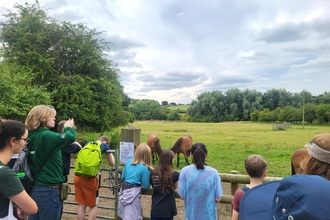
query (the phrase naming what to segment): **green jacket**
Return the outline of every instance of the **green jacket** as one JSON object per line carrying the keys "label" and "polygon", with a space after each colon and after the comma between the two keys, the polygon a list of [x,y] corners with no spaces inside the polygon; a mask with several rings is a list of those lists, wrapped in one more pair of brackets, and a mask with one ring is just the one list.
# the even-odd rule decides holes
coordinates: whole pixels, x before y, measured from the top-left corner
{"label": "green jacket", "polygon": [[[66,127],[63,134],[57,133],[44,128],[39,128],[34,131],[29,132],[28,139],[29,153],[30,165],[34,174],[36,174],[39,170],[41,166],[42,168],[35,180],[34,184],[41,186],[54,186],[66,181],[66,174],[64,166],[62,160],[61,149],[74,142],[76,138],[76,132],[70,127]],[[47,161],[43,168],[42,166],[45,160]]]}

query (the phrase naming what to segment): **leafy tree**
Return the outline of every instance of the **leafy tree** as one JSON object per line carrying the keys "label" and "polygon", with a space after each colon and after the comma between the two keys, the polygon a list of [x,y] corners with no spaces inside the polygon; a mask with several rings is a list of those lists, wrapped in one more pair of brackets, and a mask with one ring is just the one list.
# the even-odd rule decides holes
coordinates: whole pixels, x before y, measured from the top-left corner
{"label": "leafy tree", "polygon": [[134,115],[137,120],[144,120],[159,119],[160,116],[161,118],[160,106],[158,102],[154,100],[144,99],[142,100],[134,100],[136,101],[135,104],[131,104],[129,107],[129,111]]}
{"label": "leafy tree", "polygon": [[276,118],[275,118],[273,113],[269,110],[271,109],[266,108],[264,109],[262,109],[264,110],[260,112],[259,117],[259,121],[262,122],[271,122],[276,120]]}
{"label": "leafy tree", "polygon": [[179,111],[171,111],[168,115],[168,120],[173,121],[175,121],[180,120],[180,116],[178,112]]}
{"label": "leafy tree", "polygon": [[258,110],[253,111],[250,115],[251,121],[259,121],[259,119],[260,111]]}
{"label": "leafy tree", "polygon": [[9,12],[6,16],[7,20],[1,23],[2,29],[1,28],[0,38],[3,44],[4,56],[5,60],[10,63],[14,63],[32,70],[30,76],[32,81],[36,86],[45,85],[48,92],[52,92],[51,95],[52,104],[57,110],[59,119],[63,118],[67,118],[68,110],[71,109],[75,112],[75,119],[76,123],[85,127],[91,128],[96,131],[100,131],[127,124],[133,117],[130,113],[124,110],[123,105],[129,106],[125,102],[123,88],[120,84],[118,75],[119,71],[106,54],[110,49],[111,43],[107,42],[100,38],[101,32],[89,28],[82,24],[72,24],[69,22],[59,22],[47,16],[46,12],[41,9],[38,2],[31,5],[27,4],[23,5],[15,4],[14,6],[17,12]]}
{"label": "leafy tree", "polygon": [[324,94],[322,94],[316,97],[315,98],[317,104],[330,104],[330,92],[324,92]]}
{"label": "leafy tree", "polygon": [[164,106],[168,105],[168,102],[166,101],[162,101],[162,105]]}
{"label": "leafy tree", "polygon": [[0,117],[5,118],[9,118],[23,121],[30,110],[33,106],[40,104],[50,104],[51,100],[50,98],[51,94],[46,91],[45,87],[41,86],[34,86],[32,82],[31,72],[25,68],[14,64],[10,64],[4,61],[0,62],[0,71],[1,75],[0,86]]}
{"label": "leafy tree", "polygon": [[316,104],[306,103],[308,104],[304,105],[304,112],[305,116],[304,117],[305,121],[310,122],[308,123],[313,123],[314,120],[316,120],[316,112],[317,106]]}
{"label": "leafy tree", "polygon": [[330,122],[330,104],[321,104],[317,106],[316,110],[316,114],[317,120],[321,123],[326,123]]}

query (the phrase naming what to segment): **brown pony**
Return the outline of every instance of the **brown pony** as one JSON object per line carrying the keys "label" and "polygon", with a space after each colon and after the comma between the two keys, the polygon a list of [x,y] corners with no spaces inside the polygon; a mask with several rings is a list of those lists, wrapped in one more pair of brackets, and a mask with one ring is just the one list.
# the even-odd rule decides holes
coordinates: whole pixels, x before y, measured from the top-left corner
{"label": "brown pony", "polygon": [[302,174],[306,168],[308,162],[310,158],[310,154],[309,156],[308,151],[306,148],[302,148],[295,151],[294,152],[291,157],[291,173],[292,175],[297,174]]}
{"label": "brown pony", "polygon": [[185,135],[178,139],[177,140],[173,146],[170,150],[172,150],[176,155],[177,153],[177,167],[179,167],[179,162],[180,158],[179,156],[181,152],[184,156],[187,164],[189,165],[188,158],[189,154],[190,156],[190,151],[192,147],[192,140],[191,136],[187,135]]}
{"label": "brown pony", "polygon": [[[158,158],[162,152],[162,149],[160,144],[160,140],[155,134],[151,134],[150,136],[149,134],[147,141],[147,145],[150,147],[151,151],[152,160],[152,164],[154,164],[154,159],[158,160]],[[158,157],[157,155],[158,153]]]}

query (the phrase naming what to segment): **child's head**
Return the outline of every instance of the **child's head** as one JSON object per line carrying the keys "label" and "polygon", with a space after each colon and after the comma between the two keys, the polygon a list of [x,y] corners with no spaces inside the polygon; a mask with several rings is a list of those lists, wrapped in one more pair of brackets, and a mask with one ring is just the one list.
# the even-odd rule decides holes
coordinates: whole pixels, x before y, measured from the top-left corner
{"label": "child's head", "polygon": [[54,118],[56,115],[56,110],[51,106],[43,105],[40,105],[36,106],[30,110],[25,121],[25,124],[29,131],[31,131],[35,130],[40,127],[45,127],[49,118]]}
{"label": "child's head", "polygon": [[147,144],[143,143],[139,145],[135,151],[134,155],[134,159],[132,163],[132,164],[136,164],[140,163],[144,164],[149,167],[151,167],[151,150],[149,146]]}
{"label": "child's head", "polygon": [[207,150],[206,146],[202,143],[196,143],[192,146],[191,151],[191,153],[193,157],[194,163],[197,169],[204,169],[204,165],[206,165],[205,160],[205,159],[207,155]]}
{"label": "child's head", "polygon": [[312,140],[308,143],[307,148],[309,155],[311,156],[307,164],[306,171],[304,172],[305,174],[314,175],[318,175],[329,180],[330,180],[330,133],[322,133],[324,134],[319,134],[314,136]]}
{"label": "child's head", "polygon": [[253,178],[261,178],[265,174],[268,165],[266,160],[260,155],[256,155],[255,154],[248,156],[245,160],[245,169],[248,175]]}
{"label": "child's head", "polygon": [[154,170],[151,177],[154,182],[154,178],[159,180],[156,180],[159,184],[162,193],[164,194],[168,193],[167,186],[171,186],[172,189],[175,190],[175,187],[172,180],[172,175],[173,169],[172,165],[174,160],[175,153],[171,150],[163,150],[159,158],[159,162],[157,166]]}
{"label": "child's head", "polygon": [[109,145],[110,145],[110,141],[109,137],[105,136],[100,136],[97,140],[97,141],[101,141],[101,142],[106,144]]}
{"label": "child's head", "polygon": [[22,138],[25,134],[26,133],[27,135],[27,130],[25,125],[21,122],[14,120],[12,120],[0,119],[0,150],[2,150],[7,146],[9,145],[10,147],[10,143],[9,143],[11,140],[12,139],[16,141],[20,141],[23,139],[25,142],[26,144],[27,140],[25,137],[24,139]]}
{"label": "child's head", "polygon": [[172,150],[163,150],[161,154],[160,153],[160,157],[159,161],[158,166],[167,167],[171,167],[172,165],[175,154],[174,153]]}

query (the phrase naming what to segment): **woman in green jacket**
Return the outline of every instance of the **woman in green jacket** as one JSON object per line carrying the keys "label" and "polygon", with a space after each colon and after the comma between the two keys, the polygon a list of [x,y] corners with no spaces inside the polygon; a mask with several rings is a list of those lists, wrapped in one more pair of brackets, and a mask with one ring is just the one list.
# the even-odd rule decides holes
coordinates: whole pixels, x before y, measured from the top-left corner
{"label": "woman in green jacket", "polygon": [[74,129],[74,119],[69,119],[64,125],[64,132],[61,134],[48,130],[55,126],[55,121],[56,111],[53,107],[44,105],[38,105],[30,110],[25,122],[29,132],[29,141],[28,146],[30,163],[33,173],[38,174],[35,178],[33,187],[31,192],[31,196],[36,202],[39,208],[37,214],[29,216],[29,220],[43,220],[45,219],[60,220],[61,210],[63,206],[63,202],[60,198],[60,184],[66,181],[66,173],[62,162],[61,149],[74,142],[76,138],[76,133]]}

